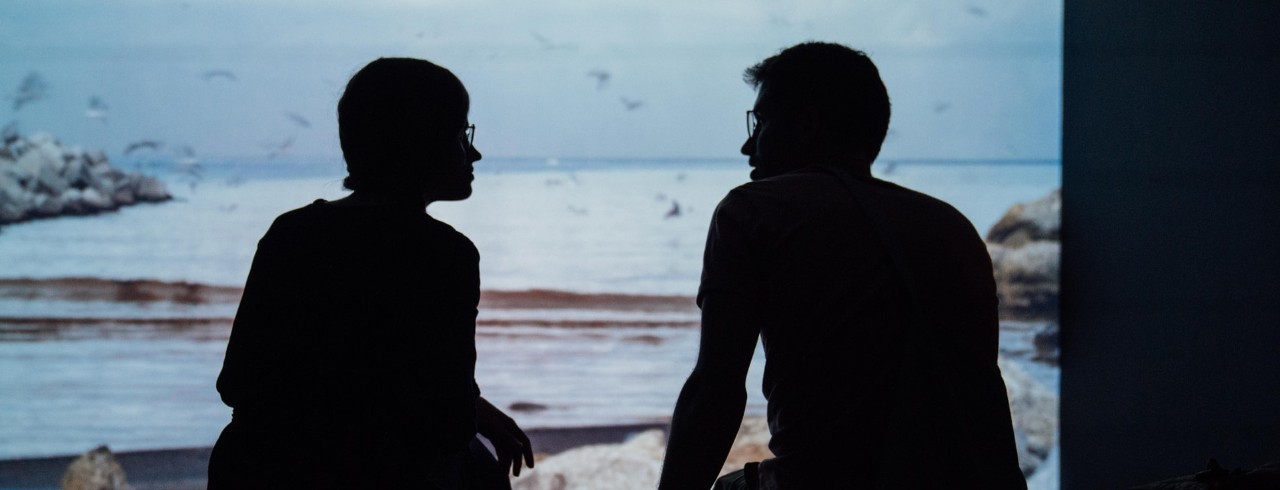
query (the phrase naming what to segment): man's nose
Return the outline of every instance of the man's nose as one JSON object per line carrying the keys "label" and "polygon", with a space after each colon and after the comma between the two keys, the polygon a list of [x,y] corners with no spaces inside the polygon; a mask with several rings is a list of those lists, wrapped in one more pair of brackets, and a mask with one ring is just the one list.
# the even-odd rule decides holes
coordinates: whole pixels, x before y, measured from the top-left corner
{"label": "man's nose", "polygon": [[482,155],[474,145],[469,145],[468,153],[471,158],[472,162],[478,161],[482,159]]}
{"label": "man's nose", "polygon": [[744,143],[740,150],[741,154],[746,156],[750,156],[754,155],[756,147],[756,138],[753,136],[747,139]]}

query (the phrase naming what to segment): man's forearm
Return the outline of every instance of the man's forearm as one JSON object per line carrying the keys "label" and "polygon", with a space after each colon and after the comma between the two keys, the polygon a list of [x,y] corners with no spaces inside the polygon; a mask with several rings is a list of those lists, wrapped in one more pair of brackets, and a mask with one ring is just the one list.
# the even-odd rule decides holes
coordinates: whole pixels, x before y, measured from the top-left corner
{"label": "man's forearm", "polygon": [[659,486],[659,490],[709,489],[722,467],[739,429],[746,401],[746,392],[741,384],[718,383],[696,372],[690,377],[682,390],[673,415],[671,431]]}

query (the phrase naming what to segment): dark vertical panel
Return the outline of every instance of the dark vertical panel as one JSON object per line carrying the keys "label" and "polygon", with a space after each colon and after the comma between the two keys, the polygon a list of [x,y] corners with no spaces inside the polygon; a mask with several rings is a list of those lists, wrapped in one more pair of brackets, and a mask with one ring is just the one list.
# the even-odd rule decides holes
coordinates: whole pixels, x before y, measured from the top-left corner
{"label": "dark vertical panel", "polygon": [[1251,467],[1280,456],[1280,230],[1280,10],[1280,2],[1127,1],[1085,0],[1066,2],[1064,56],[1062,325],[1062,474],[1064,490],[1120,488],[1198,471],[1210,456],[1229,467]]}

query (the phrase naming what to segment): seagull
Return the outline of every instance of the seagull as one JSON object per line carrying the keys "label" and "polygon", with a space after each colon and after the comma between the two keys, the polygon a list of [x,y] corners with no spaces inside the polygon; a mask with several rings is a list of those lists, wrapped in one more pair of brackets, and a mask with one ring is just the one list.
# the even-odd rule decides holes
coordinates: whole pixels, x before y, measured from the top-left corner
{"label": "seagull", "polygon": [[597,90],[603,90],[607,85],[610,79],[611,75],[609,72],[599,69],[595,69],[588,72],[587,75],[596,79],[597,81]]}
{"label": "seagull", "polygon": [[272,159],[283,154],[291,147],[294,142],[294,137],[292,135],[279,144],[268,144],[263,146],[269,150],[270,150],[267,156],[268,159]]}
{"label": "seagull", "polygon": [[669,219],[675,217],[679,217],[681,214],[681,210],[680,206],[676,200],[672,200],[672,206],[665,215],[663,219]]}
{"label": "seagull", "polygon": [[215,69],[207,71],[202,74],[202,78],[206,81],[210,81],[217,78],[224,78],[231,81],[236,81],[237,79],[235,75],[231,71],[224,69]]}
{"label": "seagull", "polygon": [[176,161],[178,165],[185,167],[194,168],[197,173],[199,170],[199,161],[195,156],[194,150],[189,146],[184,145],[182,148],[182,155]]}
{"label": "seagull", "polygon": [[945,101],[939,101],[933,105],[933,113],[940,114],[946,112],[950,107],[950,103]]}
{"label": "seagull", "polygon": [[644,105],[644,101],[640,100],[635,100],[629,99],[625,97],[618,97],[628,111],[632,111],[637,109]]}
{"label": "seagull", "polygon": [[151,140],[141,140],[130,143],[124,150],[124,155],[128,155],[137,150],[144,149],[157,150],[162,146],[162,142]]}
{"label": "seagull", "polygon": [[12,97],[14,102],[13,106],[15,111],[20,110],[22,106],[43,98],[48,87],[47,83],[39,73],[33,71],[26,76],[20,86],[16,95]]}
{"label": "seagull", "polygon": [[967,12],[977,17],[986,17],[987,11],[981,7],[977,6],[970,6],[967,8]]}
{"label": "seagull", "polygon": [[885,176],[894,175],[896,168],[896,162],[889,160],[881,167],[881,175]]}
{"label": "seagull", "polygon": [[107,121],[108,107],[100,98],[94,96],[89,99],[89,105],[86,111],[86,117],[99,120],[105,125]]}
{"label": "seagull", "polygon": [[176,169],[186,176],[190,190],[195,191],[199,183],[203,180],[202,169],[193,149],[189,146],[184,145],[181,151],[182,155],[176,160]]}
{"label": "seagull", "polygon": [[312,126],[307,119],[300,115],[296,113],[292,112],[287,112],[286,115],[288,118],[298,125],[304,128],[309,128]]}
{"label": "seagull", "polygon": [[573,49],[575,46],[571,44],[554,42],[542,35],[536,32],[532,32],[531,34],[538,42],[544,50]]}

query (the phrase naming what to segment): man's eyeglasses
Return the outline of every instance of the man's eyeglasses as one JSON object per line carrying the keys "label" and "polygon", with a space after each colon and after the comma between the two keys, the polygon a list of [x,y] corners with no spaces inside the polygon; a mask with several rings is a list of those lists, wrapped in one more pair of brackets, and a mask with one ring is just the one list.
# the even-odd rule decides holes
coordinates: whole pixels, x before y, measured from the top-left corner
{"label": "man's eyeglasses", "polygon": [[465,133],[465,137],[467,141],[469,146],[473,146],[476,129],[476,124],[470,124],[464,128]]}
{"label": "man's eyeglasses", "polygon": [[746,110],[746,121],[748,134],[748,138],[755,137],[758,129],[758,119],[754,110]]}

